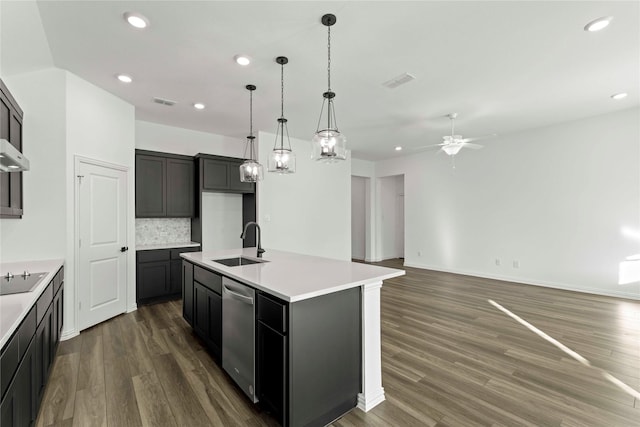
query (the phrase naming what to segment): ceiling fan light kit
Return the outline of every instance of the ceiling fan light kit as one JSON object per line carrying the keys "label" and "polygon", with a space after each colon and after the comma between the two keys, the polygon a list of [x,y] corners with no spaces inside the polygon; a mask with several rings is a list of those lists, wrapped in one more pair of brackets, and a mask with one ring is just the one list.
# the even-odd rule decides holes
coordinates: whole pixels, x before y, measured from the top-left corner
{"label": "ceiling fan light kit", "polygon": [[[268,159],[268,171],[280,174],[290,174],[295,173],[296,167],[296,158],[291,148],[287,125],[287,120],[284,116],[284,69],[284,65],[288,63],[288,58],[283,56],[278,56],[275,61],[281,66],[281,117],[277,119],[278,123],[274,147]],[[287,143],[284,143],[285,135]]]}
{"label": "ceiling fan light kit", "polygon": [[247,158],[247,151],[249,151],[249,158],[242,163],[239,168],[241,182],[257,182],[263,179],[263,167],[256,159],[254,142],[256,137],[253,135],[252,120],[252,94],[256,87],[255,85],[250,84],[245,87],[250,93],[250,134],[247,138],[247,141],[245,147],[244,157]]}
{"label": "ceiling fan light kit", "polygon": [[[346,137],[339,131],[335,115],[334,99],[336,95],[331,89],[331,28],[336,22],[336,17],[332,14],[324,14],[321,20],[322,24],[326,26],[328,31],[328,64],[327,68],[328,84],[328,90],[323,93],[323,102],[318,122],[317,129],[312,140],[312,159],[320,162],[329,163],[338,162],[346,159]],[[326,120],[323,122],[323,113],[325,110],[325,104],[327,104],[326,113]],[[321,123],[326,123],[326,127],[321,130]]]}

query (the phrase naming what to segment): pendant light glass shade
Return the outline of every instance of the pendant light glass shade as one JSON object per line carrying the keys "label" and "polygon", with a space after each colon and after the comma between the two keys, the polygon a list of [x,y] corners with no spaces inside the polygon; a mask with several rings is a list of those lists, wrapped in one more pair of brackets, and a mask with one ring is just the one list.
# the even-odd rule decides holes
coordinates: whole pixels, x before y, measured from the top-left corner
{"label": "pendant light glass shade", "polygon": [[[287,120],[284,116],[284,81],[283,77],[284,73],[284,65],[288,63],[288,58],[281,56],[276,58],[276,62],[281,65],[281,116],[277,119],[278,123],[274,147],[268,158],[268,171],[273,173],[286,174],[296,173],[296,158],[291,148],[287,125]],[[286,145],[285,143],[286,136]]]}
{"label": "pendant light glass shade", "polygon": [[249,158],[242,163],[239,168],[241,182],[255,182],[263,180],[263,167],[256,159],[254,141],[255,143],[255,136],[253,136],[252,121],[252,93],[257,87],[253,85],[247,85],[246,89],[250,91],[250,134],[247,138],[247,141],[245,147],[244,157],[247,158],[247,151],[249,151]]}
{"label": "pendant light glass shade", "polygon": [[[320,162],[331,163],[345,160],[347,152],[346,147],[346,138],[338,129],[337,122],[335,116],[334,99],[336,95],[331,89],[331,76],[330,72],[331,60],[331,46],[330,27],[336,23],[336,16],[331,14],[327,14],[322,17],[321,21],[323,25],[327,26],[328,32],[328,65],[327,69],[328,79],[328,90],[323,93],[323,103],[316,132],[312,140],[312,159]],[[325,104],[327,105],[326,110],[326,120],[323,120],[323,114],[325,111]]]}

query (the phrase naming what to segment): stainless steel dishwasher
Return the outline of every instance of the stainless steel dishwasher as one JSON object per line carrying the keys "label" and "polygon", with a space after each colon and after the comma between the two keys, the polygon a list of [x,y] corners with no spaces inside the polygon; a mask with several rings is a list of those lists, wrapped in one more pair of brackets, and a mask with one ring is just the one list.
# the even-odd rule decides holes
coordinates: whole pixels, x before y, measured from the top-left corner
{"label": "stainless steel dishwasher", "polygon": [[222,368],[227,372],[254,403],[258,401],[255,391],[255,314],[254,306],[255,289],[225,277],[222,279]]}

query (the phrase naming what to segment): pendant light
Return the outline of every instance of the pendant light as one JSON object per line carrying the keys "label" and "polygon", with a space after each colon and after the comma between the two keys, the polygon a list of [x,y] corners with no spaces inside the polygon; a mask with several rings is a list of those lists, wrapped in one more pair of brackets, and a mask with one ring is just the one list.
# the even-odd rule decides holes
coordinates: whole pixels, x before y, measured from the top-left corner
{"label": "pendant light", "polygon": [[252,120],[252,94],[256,87],[257,86],[251,84],[246,86],[246,89],[250,91],[250,134],[247,138],[247,141],[245,147],[244,157],[247,158],[247,148],[249,151],[249,158],[242,163],[239,168],[241,182],[256,182],[263,179],[263,166],[259,163],[257,161],[255,154],[255,149],[254,144],[255,136],[253,135]]}
{"label": "pendant light", "polygon": [[[331,61],[331,38],[330,29],[336,22],[336,17],[332,14],[325,14],[321,20],[322,24],[326,26],[328,30],[328,65],[327,69],[328,81],[328,90],[323,93],[323,102],[316,132],[312,140],[312,159],[327,163],[331,163],[346,159],[346,137],[339,132],[335,116],[334,104],[333,102],[336,94],[331,90],[331,75],[330,71]],[[323,121],[323,113],[325,109],[325,104],[327,104],[326,115],[327,113],[326,121]],[[321,123],[326,124],[326,128],[321,129]]]}
{"label": "pendant light", "polygon": [[[288,174],[295,173],[296,165],[296,160],[295,155],[292,151],[288,133],[287,120],[284,116],[284,77],[284,65],[288,63],[288,58],[283,56],[276,57],[276,62],[281,65],[281,116],[277,119],[278,125],[274,147],[268,159],[268,171],[281,174]],[[286,135],[287,145],[284,144],[285,134]]]}

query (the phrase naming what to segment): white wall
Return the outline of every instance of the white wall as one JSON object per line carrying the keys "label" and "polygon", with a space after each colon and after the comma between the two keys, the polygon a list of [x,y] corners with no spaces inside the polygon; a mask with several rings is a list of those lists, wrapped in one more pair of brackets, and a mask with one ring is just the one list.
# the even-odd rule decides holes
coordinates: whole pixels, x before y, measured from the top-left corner
{"label": "white wall", "polygon": [[[297,157],[297,173],[290,175],[279,175],[265,172],[265,179],[258,184],[258,221],[262,229],[262,243],[266,251],[270,248],[344,260],[351,260],[351,231],[350,160],[335,164],[320,164],[311,160],[311,142],[291,138],[292,148]],[[258,139],[264,143],[259,144],[259,161],[266,167],[268,155],[272,148],[276,135],[259,131]]]}
{"label": "white wall", "polygon": [[633,283],[619,284],[619,264],[640,251],[640,109],[624,111],[486,140],[484,150],[462,152],[457,156],[455,170],[446,156],[430,152],[376,163],[376,176],[405,174],[406,265],[414,266],[604,294],[640,298],[640,277]]}
{"label": "white wall", "polygon": [[355,176],[351,176],[351,256],[353,259],[364,260],[366,257],[366,236],[367,214],[368,208],[367,203],[368,199],[367,190],[367,178]]}
{"label": "white wall", "polygon": [[135,124],[135,149],[141,149],[187,155],[192,156],[199,153],[210,154],[232,157],[243,158],[245,140],[203,132],[137,120]]}
{"label": "white wall", "polygon": [[243,243],[240,237],[243,228],[242,217],[242,194],[215,193],[203,192],[202,197],[202,250],[206,252],[215,250],[241,248]]}
{"label": "white wall", "polygon": [[[133,106],[71,73],[67,73],[66,93],[67,97],[66,119],[67,127],[67,248],[65,275],[65,297],[70,303],[67,307],[75,307],[74,288],[77,266],[75,262],[76,234],[75,192],[77,184],[75,165],[75,156],[81,156],[128,168],[127,186],[128,190],[127,240],[126,247],[135,248],[135,196],[134,192],[135,172],[134,140],[135,130],[135,110]],[[136,284],[135,251],[128,251],[127,256],[128,267],[127,286],[127,310],[134,310],[136,306]],[[75,310],[65,310],[65,329],[70,335],[76,332],[77,319],[70,319]],[[81,282],[76,286],[84,286]]]}
{"label": "white wall", "polygon": [[[68,337],[77,333],[76,303],[76,276],[75,251],[76,233],[75,194],[76,182],[74,158],[78,155],[129,167],[128,221],[128,247],[135,247],[134,196],[134,107],[66,71],[53,68],[6,77],[5,81],[25,113],[23,130],[26,156],[31,160],[31,170],[24,173],[24,215],[22,220],[1,219],[0,223],[3,262],[10,261],[63,258],[65,262],[65,314],[63,336]],[[135,253],[131,250],[128,254],[128,309],[135,309]]]}
{"label": "white wall", "polygon": [[24,214],[22,219],[0,219],[0,232],[1,262],[49,259],[61,259],[66,257],[67,216],[66,205],[66,121],[65,117],[66,95],[65,87],[66,73],[58,69],[50,68],[44,70],[6,77],[2,79],[25,113],[23,131],[23,152],[30,161],[30,170],[23,173],[23,202]]}

